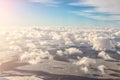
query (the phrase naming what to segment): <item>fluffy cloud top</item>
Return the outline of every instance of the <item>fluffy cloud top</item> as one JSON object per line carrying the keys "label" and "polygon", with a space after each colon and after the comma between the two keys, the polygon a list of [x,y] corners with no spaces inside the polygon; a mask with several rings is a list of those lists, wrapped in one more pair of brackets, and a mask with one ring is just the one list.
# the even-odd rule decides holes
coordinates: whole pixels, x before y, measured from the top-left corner
{"label": "fluffy cloud top", "polygon": [[81,65],[87,66],[87,67],[91,65],[91,64],[95,64],[96,62],[94,59],[86,57],[84,57],[80,59],[76,62],[74,64],[82,66]]}
{"label": "fluffy cloud top", "polygon": [[20,61],[25,62],[32,64],[36,64],[40,62],[44,59],[51,59],[49,60],[53,59],[53,56],[51,55],[50,54],[48,51],[45,51],[45,52],[41,50],[38,52],[29,52],[31,53],[26,52],[20,56]]}
{"label": "fluffy cloud top", "polygon": [[59,50],[55,53],[59,56],[64,56],[64,52],[61,50]]}
{"label": "fluffy cloud top", "polygon": [[67,48],[69,49],[65,49],[65,54],[67,54],[71,55],[77,53],[81,54],[84,53],[80,50],[75,48]]}
{"label": "fluffy cloud top", "polygon": [[[58,55],[59,57],[65,57],[66,56],[66,58],[72,55],[76,55],[77,58],[77,55],[80,55],[84,53],[80,50],[76,48],[69,48],[64,50],[63,52],[62,50],[57,50],[56,54]],[[76,54],[78,54],[76,55]]]}
{"label": "fluffy cloud top", "polygon": [[119,31],[115,33],[116,36],[120,36],[120,31]]}
{"label": "fluffy cloud top", "polygon": [[106,60],[115,60],[113,58],[108,55],[110,54],[108,54],[103,51],[99,53],[98,56]]}
{"label": "fluffy cloud top", "polygon": [[108,38],[104,37],[95,37],[93,40],[93,49],[98,50],[110,50],[114,49],[115,46],[113,42],[111,42],[113,41]]}
{"label": "fluffy cloud top", "polygon": [[88,67],[84,66],[80,66],[82,67],[80,69],[86,73],[89,73],[89,71]]}
{"label": "fluffy cloud top", "polygon": [[101,74],[105,74],[106,65],[105,67],[105,65],[101,65],[97,67],[98,69],[101,73]]}
{"label": "fluffy cloud top", "polygon": [[10,46],[9,49],[17,52],[22,52],[22,48],[20,46],[12,45],[14,46]]}
{"label": "fluffy cloud top", "polygon": [[79,61],[74,62],[75,65],[80,66],[80,69],[86,73],[89,73],[89,69],[88,68],[92,65],[96,63],[96,61],[94,59],[86,57],[84,57],[78,60]]}

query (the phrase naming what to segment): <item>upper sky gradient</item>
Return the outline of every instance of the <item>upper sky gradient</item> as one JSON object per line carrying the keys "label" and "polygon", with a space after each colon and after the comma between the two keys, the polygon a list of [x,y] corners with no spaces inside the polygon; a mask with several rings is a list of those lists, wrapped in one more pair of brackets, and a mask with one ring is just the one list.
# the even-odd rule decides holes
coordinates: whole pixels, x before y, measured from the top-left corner
{"label": "upper sky gradient", "polygon": [[52,26],[98,26],[108,26],[119,27],[120,25],[120,0],[0,0],[0,25],[3,26],[33,26],[37,25]]}

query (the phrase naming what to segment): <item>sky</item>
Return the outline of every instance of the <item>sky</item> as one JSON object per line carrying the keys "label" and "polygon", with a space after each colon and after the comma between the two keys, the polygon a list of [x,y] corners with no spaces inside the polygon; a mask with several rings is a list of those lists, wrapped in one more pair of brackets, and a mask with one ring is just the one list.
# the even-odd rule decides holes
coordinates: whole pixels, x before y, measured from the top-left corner
{"label": "sky", "polygon": [[81,27],[86,26],[93,26],[97,27],[106,26],[119,27],[120,25],[120,5],[119,7],[120,0],[0,0],[0,26],[38,26],[77,26]]}

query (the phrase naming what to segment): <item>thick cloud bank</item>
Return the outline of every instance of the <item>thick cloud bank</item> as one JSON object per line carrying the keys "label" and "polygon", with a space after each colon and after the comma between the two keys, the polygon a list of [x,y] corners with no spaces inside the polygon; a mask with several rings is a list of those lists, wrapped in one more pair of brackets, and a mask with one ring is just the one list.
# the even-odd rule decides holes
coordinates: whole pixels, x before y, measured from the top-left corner
{"label": "thick cloud bank", "polygon": [[[120,29],[118,28],[109,28],[111,29],[105,28],[94,28],[88,27],[90,28],[70,27],[42,27],[37,27],[31,28],[31,26],[28,30],[28,28],[24,28],[23,30],[18,30],[10,31],[0,32],[0,68],[5,67],[3,66],[10,62],[15,62],[12,60],[18,61],[14,64],[21,63],[29,63],[29,65],[21,66],[16,69],[19,69],[37,71],[43,71],[53,74],[78,75],[76,76],[86,75],[91,77],[91,75],[97,77],[103,77],[107,75],[107,77],[108,77],[110,70],[106,70],[106,66],[109,69],[114,69],[118,67],[119,67],[118,60],[119,60],[120,52]],[[0,78],[0,79],[15,80],[44,80],[34,76],[13,76],[15,77],[9,76],[11,77]],[[3,75],[5,75],[12,72],[9,72],[9,71],[4,74],[3,72]],[[113,65],[115,66],[108,66],[110,65],[114,64]],[[35,73],[29,73],[33,75]],[[14,72],[13,71],[12,73],[16,74]],[[117,70],[116,72],[113,73],[117,73]],[[23,69],[26,68],[28,69]],[[22,74],[23,75],[26,73]]]}
{"label": "thick cloud bank", "polygon": [[[67,57],[74,55],[83,55],[85,50],[86,49],[92,50],[90,49],[103,51],[108,50],[115,50],[116,45],[118,47],[119,47],[120,43],[119,39],[120,39],[119,35],[119,31],[120,29],[116,28],[109,29],[109,30],[106,28],[98,28],[100,29],[94,28],[89,28],[83,29],[79,27],[57,27],[53,28],[49,27],[35,27],[33,28],[25,28],[22,30],[6,31],[0,32],[0,42],[1,52],[0,63],[4,62],[4,60],[11,58],[13,56],[19,55],[22,62],[27,62],[31,64],[36,64],[42,61],[43,59],[54,60],[54,54],[60,56],[69,56]],[[99,54],[99,57],[103,57],[105,59],[110,59],[110,56],[107,55],[102,53],[103,54]],[[4,55],[2,54],[5,53]],[[115,43],[116,41],[116,44]],[[105,57],[106,56],[108,57]]]}

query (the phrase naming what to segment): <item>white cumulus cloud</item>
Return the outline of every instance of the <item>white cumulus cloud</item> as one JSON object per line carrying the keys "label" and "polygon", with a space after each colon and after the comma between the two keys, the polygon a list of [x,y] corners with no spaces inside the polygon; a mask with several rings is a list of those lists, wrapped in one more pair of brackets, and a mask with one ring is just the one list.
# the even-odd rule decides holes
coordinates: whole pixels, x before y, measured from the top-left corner
{"label": "white cumulus cloud", "polygon": [[115,47],[115,43],[114,45],[113,41],[106,37],[95,37],[93,40],[93,49],[98,50],[113,50]]}
{"label": "white cumulus cloud", "polygon": [[67,48],[69,49],[65,49],[65,54],[71,55],[77,53],[81,54],[84,53],[80,50],[75,48]]}
{"label": "white cumulus cloud", "polygon": [[102,73],[100,74],[105,74],[106,65],[105,67],[105,65],[101,65],[96,68]]}
{"label": "white cumulus cloud", "polygon": [[44,59],[46,59],[53,60],[53,56],[51,55],[50,54],[48,51],[45,51],[39,50],[39,52],[29,52],[31,53],[27,52],[26,52],[20,56],[20,61],[25,62],[32,64],[36,64],[40,62]]}
{"label": "white cumulus cloud", "polygon": [[74,64],[80,67],[80,69],[86,73],[89,73],[89,69],[88,68],[92,65],[96,63],[96,60],[91,58],[86,57],[80,58],[82,59],[78,58],[80,59],[72,64]]}
{"label": "white cumulus cloud", "polygon": [[73,63],[77,65],[78,65],[82,66],[81,65],[89,67],[87,66],[90,66],[91,64],[95,64],[96,63],[95,59],[90,58],[86,57],[84,57],[80,59],[76,62]]}
{"label": "white cumulus cloud", "polygon": [[106,60],[115,60],[110,56],[108,55],[110,54],[103,52],[105,51],[103,51],[99,53],[98,56]]}

